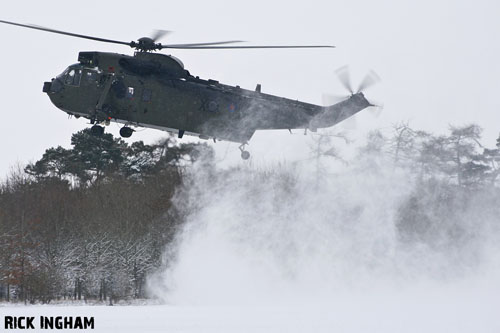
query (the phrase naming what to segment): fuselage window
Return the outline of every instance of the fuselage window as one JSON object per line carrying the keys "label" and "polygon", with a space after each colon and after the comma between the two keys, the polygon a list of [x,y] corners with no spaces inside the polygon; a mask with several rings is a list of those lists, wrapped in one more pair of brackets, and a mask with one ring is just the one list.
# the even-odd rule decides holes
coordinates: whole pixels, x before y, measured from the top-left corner
{"label": "fuselage window", "polygon": [[126,96],[127,98],[132,99],[134,95],[134,89],[135,91],[134,87],[128,87],[127,89]]}
{"label": "fuselage window", "polygon": [[145,102],[150,102],[152,98],[152,90],[150,89],[144,89],[142,99]]}
{"label": "fuselage window", "polygon": [[82,72],[81,69],[70,69],[66,75],[65,77],[65,81],[64,81],[66,85],[79,86],[80,84],[81,76]]}

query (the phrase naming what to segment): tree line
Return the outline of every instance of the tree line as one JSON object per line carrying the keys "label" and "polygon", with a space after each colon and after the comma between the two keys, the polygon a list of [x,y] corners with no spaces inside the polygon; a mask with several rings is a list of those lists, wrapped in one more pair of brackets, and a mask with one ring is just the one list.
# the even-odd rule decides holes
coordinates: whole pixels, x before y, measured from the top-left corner
{"label": "tree line", "polygon": [[[94,137],[87,128],[72,135],[71,148],[56,147],[47,149],[40,160],[11,172],[0,184],[0,300],[45,303],[62,299],[108,301],[148,297],[145,288],[147,275],[164,265],[162,254],[183,224],[186,212],[178,209],[174,199],[176,191],[195,185],[190,176],[194,163],[203,163],[203,168],[211,172],[214,180],[232,171],[215,168],[214,153],[208,145],[196,143],[180,144],[170,137],[150,146],[140,141],[129,144],[109,134]],[[500,136],[492,147],[484,147],[481,142],[481,128],[476,125],[451,127],[446,135],[437,135],[414,129],[404,122],[394,126],[391,133],[371,132],[358,154],[373,171],[382,168],[406,171],[415,185],[411,194],[401,200],[396,218],[398,235],[404,242],[423,242],[432,247],[442,246],[443,241],[458,244],[464,240],[463,225],[465,217],[460,215],[472,202],[482,201],[486,218],[500,216],[500,190],[498,186],[500,169]],[[271,178],[287,179],[283,184],[285,193],[296,179],[282,166],[264,170],[253,170],[250,176],[263,182]],[[318,174],[325,171],[319,167],[323,158],[339,157],[332,140],[320,139],[311,151]]]}
{"label": "tree line", "polygon": [[178,144],[170,137],[151,146],[138,141],[129,145],[120,139],[108,134],[98,137],[92,135],[88,129],[73,134],[70,149],[59,147],[47,149],[40,160],[12,172],[0,185],[0,300],[49,303],[53,299],[106,300],[145,297],[145,279],[148,273],[161,264],[161,256],[165,246],[172,238],[181,220],[171,208],[171,199],[177,186],[181,183],[185,169],[203,155],[205,159],[211,159],[212,151],[204,144]]}

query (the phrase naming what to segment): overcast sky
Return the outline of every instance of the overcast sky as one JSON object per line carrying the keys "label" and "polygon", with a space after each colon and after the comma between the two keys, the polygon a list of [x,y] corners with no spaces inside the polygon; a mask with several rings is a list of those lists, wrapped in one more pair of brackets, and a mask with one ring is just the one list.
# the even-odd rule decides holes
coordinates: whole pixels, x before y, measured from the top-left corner
{"label": "overcast sky", "polygon": [[[0,19],[33,24],[80,33],[128,41],[149,35],[154,28],[175,31],[162,42],[168,43],[184,43],[239,39],[261,44],[334,44],[337,49],[299,50],[181,50],[171,52],[181,59],[191,74],[250,89],[261,82],[263,92],[320,104],[322,92],[342,93],[343,89],[334,75],[334,70],[346,64],[351,65],[353,86],[357,84],[369,69],[375,70],[384,81],[366,93],[367,98],[385,103],[384,112],[376,119],[369,111],[357,115],[357,129],[349,131],[354,139],[368,130],[379,127],[388,128],[397,121],[409,121],[414,127],[444,133],[450,124],[460,125],[475,122],[484,128],[484,145],[493,146],[500,130],[500,102],[498,91],[500,87],[500,6],[498,1],[388,1],[351,0],[339,1],[152,1],[18,1],[3,4]],[[0,138],[2,150],[0,175],[4,175],[12,165],[39,159],[46,148],[59,145],[69,147],[71,134],[87,126],[85,120],[68,119],[67,115],[56,108],[42,92],[42,85],[77,60],[78,52],[84,50],[110,51],[131,54],[132,50],[125,47],[84,40],[5,25],[0,25],[0,34],[3,45],[0,57],[3,69],[0,91],[2,98],[2,116]],[[292,136],[286,131],[256,132],[249,148],[255,163],[265,163],[271,160],[299,160],[308,157],[307,142],[311,139],[300,134]],[[216,143],[219,158],[240,163],[236,144]],[[162,132],[149,129],[135,134],[130,140],[143,139],[150,142],[163,136]],[[119,127],[113,123],[108,130],[117,136]]]}

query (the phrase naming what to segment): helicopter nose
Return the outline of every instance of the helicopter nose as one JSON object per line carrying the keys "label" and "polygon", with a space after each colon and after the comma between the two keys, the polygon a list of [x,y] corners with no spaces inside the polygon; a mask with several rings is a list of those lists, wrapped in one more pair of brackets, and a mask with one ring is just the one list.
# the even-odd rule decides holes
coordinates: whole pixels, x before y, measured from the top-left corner
{"label": "helicopter nose", "polygon": [[44,82],[43,88],[43,92],[46,93],[50,92],[51,86],[52,86],[52,82]]}
{"label": "helicopter nose", "polygon": [[60,92],[62,89],[63,91],[63,84],[58,78],[54,78],[56,79],[53,79],[49,82],[44,82],[43,88],[43,92],[48,94],[52,94]]}

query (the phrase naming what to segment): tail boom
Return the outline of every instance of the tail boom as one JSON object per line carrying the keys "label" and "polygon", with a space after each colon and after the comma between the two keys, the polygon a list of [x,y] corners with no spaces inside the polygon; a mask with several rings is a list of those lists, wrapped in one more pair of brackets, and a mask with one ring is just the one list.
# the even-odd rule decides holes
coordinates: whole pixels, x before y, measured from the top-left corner
{"label": "tail boom", "polygon": [[346,100],[330,106],[320,107],[317,114],[312,118],[309,124],[309,129],[327,128],[335,125],[352,116],[368,107],[373,106],[364,96],[361,92],[352,95]]}

